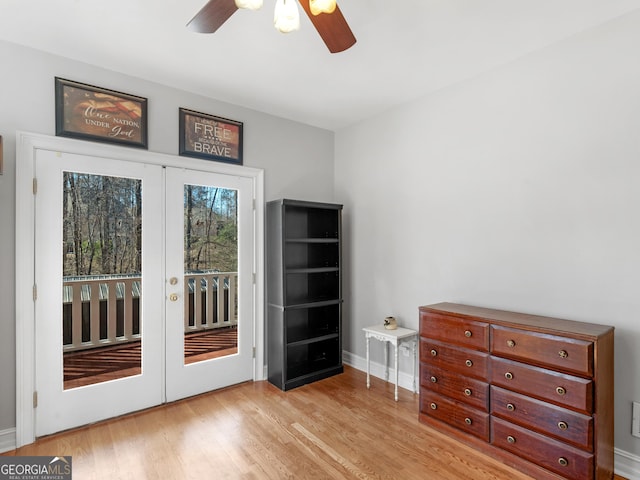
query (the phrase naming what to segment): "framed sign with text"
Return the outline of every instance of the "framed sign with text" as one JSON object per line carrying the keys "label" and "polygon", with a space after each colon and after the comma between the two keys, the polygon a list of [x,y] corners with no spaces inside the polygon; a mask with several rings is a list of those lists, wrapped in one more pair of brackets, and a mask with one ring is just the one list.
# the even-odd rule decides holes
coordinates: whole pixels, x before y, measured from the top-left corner
{"label": "framed sign with text", "polygon": [[179,154],[181,155],[242,165],[243,124],[240,122],[180,108],[179,113]]}
{"label": "framed sign with text", "polygon": [[81,139],[125,145],[140,148],[148,148],[147,107],[147,99],[140,97],[80,83],[55,77],[56,123],[56,135]]}

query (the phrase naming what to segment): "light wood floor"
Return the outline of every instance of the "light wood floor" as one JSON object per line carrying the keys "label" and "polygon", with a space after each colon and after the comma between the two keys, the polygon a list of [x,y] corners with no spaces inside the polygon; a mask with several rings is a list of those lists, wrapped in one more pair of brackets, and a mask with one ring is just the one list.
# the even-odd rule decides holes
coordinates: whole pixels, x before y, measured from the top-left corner
{"label": "light wood floor", "polygon": [[401,388],[399,402],[393,401],[393,385],[373,377],[371,389],[366,390],[365,373],[345,366],[346,373],[286,392],[281,391],[266,382],[246,383],[90,426],[41,439],[9,455],[72,455],[73,479],[198,479],[335,479],[524,480],[528,477],[448,438],[418,422],[418,396]]}

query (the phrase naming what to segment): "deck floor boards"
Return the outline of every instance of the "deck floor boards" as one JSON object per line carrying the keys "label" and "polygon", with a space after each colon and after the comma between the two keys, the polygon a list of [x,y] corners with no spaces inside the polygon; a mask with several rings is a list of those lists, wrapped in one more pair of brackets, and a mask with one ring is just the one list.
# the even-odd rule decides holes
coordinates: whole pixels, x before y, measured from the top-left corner
{"label": "deck floor boards", "polygon": [[[64,388],[68,389],[140,374],[141,370],[141,341],[121,345],[104,347],[81,351],[64,353]],[[237,352],[237,327],[226,328],[185,334],[185,364],[192,363],[235,353]]]}

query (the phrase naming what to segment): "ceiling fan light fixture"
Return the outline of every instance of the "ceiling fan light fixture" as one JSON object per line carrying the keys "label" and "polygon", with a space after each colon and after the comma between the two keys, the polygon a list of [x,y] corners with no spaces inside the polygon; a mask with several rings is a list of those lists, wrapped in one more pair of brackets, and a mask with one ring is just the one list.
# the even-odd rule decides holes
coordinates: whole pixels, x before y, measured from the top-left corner
{"label": "ceiling fan light fixture", "polygon": [[282,33],[287,33],[298,30],[300,26],[300,20],[298,8],[295,0],[277,0],[276,3],[274,15],[274,25],[276,29]]}
{"label": "ceiling fan light fixture", "polygon": [[312,14],[317,16],[321,13],[325,13],[330,14],[334,12],[336,8],[336,0],[310,0],[309,4],[310,10]]}
{"label": "ceiling fan light fixture", "polygon": [[243,9],[256,10],[260,9],[263,5],[263,0],[235,0],[235,3],[237,7]]}

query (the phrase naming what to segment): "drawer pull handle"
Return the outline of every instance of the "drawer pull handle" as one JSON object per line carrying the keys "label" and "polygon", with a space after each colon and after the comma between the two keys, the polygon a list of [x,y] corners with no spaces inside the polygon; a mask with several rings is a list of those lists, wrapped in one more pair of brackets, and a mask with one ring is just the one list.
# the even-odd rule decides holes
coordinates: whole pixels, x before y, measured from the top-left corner
{"label": "drawer pull handle", "polygon": [[506,372],[505,375],[504,375],[507,380],[512,380],[513,378],[513,374],[510,372]]}
{"label": "drawer pull handle", "polygon": [[433,383],[437,383],[437,378],[435,376],[431,376],[430,379],[431,382]]}
{"label": "drawer pull handle", "polygon": [[464,394],[467,396],[471,396],[472,394],[472,390],[468,388],[464,389]]}
{"label": "drawer pull handle", "polygon": [[566,389],[563,387],[557,387],[556,390],[557,394],[562,396],[566,394]]}
{"label": "drawer pull handle", "polygon": [[430,405],[430,407],[432,410],[436,410],[437,408],[437,404],[432,402]]}
{"label": "drawer pull handle", "polygon": [[568,466],[568,462],[569,463],[567,459],[563,457],[561,457],[558,459],[558,463],[562,466],[564,467]]}
{"label": "drawer pull handle", "polygon": [[438,353],[435,349],[432,349],[430,352],[433,357],[437,356],[437,352]]}
{"label": "drawer pull handle", "polygon": [[568,424],[566,422],[562,421],[559,421],[557,425],[560,430],[567,430],[568,428]]}
{"label": "drawer pull handle", "polygon": [[562,358],[567,358],[568,356],[568,352],[566,350],[562,350],[558,352],[558,355]]}
{"label": "drawer pull handle", "polygon": [[464,333],[465,337],[469,338],[472,337],[472,332],[470,330],[466,330]]}
{"label": "drawer pull handle", "polygon": [[473,366],[473,362],[470,360],[468,358],[465,362],[465,364],[468,368],[469,367]]}
{"label": "drawer pull handle", "polygon": [[516,441],[516,439],[512,436],[508,435],[510,436],[507,436],[507,439],[508,443],[514,444]]}
{"label": "drawer pull handle", "polygon": [[472,419],[468,417],[465,418],[465,422],[467,425],[471,425],[472,423]]}
{"label": "drawer pull handle", "polygon": [[507,340],[507,346],[511,348],[515,347],[516,344],[515,341],[510,339],[511,340]]}
{"label": "drawer pull handle", "polygon": [[511,412],[515,411],[515,406],[513,404],[509,403],[506,406],[507,410]]}

